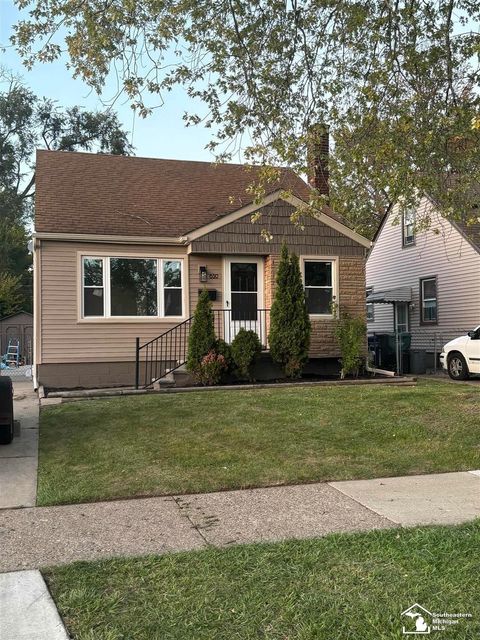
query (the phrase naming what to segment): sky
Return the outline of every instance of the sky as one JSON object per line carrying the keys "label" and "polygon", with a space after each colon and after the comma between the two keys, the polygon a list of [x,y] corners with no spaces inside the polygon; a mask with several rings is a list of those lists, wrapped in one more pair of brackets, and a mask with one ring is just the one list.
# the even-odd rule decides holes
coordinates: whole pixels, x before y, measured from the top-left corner
{"label": "sky", "polygon": [[[182,118],[185,111],[195,111],[195,104],[182,88],[177,88],[166,96],[166,103],[145,119],[135,116],[128,103],[116,102],[115,109],[125,130],[129,132],[129,138],[135,148],[135,155],[139,156],[189,160],[213,161],[215,156],[205,148],[211,137],[212,132],[200,127],[185,127]],[[66,68],[64,60],[53,63],[38,64],[30,71],[23,66],[21,59],[9,42],[13,24],[22,16],[12,0],[0,0],[0,48],[5,47],[5,51],[0,51],[0,65],[13,72],[22,76],[25,84],[37,94],[58,101],[59,105],[67,107],[77,105],[92,110],[103,110],[105,106],[96,94],[80,79],[73,79],[71,71]],[[115,85],[112,80],[104,95],[106,99],[115,94]]]}

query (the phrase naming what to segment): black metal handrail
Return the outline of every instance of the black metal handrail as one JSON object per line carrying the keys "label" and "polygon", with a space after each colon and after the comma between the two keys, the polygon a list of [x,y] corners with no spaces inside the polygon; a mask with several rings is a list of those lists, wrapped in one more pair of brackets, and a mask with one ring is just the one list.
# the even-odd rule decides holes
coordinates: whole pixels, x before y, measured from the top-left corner
{"label": "black metal handrail", "polygon": [[[188,342],[193,316],[192,316],[158,336],[141,345],[140,338],[136,337],[135,385],[137,389],[141,387],[146,388],[152,385],[180,367],[186,362],[188,350]],[[258,334],[263,350],[268,349],[269,318],[270,309],[245,310],[219,309],[213,309],[215,335],[230,344],[241,328],[254,331]]]}

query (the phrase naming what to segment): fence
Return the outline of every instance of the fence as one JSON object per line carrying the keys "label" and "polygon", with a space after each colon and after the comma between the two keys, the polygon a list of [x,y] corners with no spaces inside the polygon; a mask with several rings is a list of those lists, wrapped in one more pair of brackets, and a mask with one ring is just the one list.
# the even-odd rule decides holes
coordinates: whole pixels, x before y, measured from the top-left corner
{"label": "fence", "polygon": [[422,359],[425,363],[425,369],[436,373],[440,369],[439,356],[445,344],[451,340],[467,334],[474,327],[453,327],[443,328],[427,327],[417,327],[408,332],[375,333],[369,334],[369,350],[373,356],[375,365],[381,368],[393,370],[398,374],[409,373],[417,365],[422,369]]}

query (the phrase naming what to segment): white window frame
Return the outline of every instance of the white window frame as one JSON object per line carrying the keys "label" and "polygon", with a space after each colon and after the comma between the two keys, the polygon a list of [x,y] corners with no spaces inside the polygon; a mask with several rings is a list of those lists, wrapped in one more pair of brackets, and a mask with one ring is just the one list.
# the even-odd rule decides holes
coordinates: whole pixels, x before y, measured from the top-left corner
{"label": "white window frame", "polygon": [[[188,286],[185,275],[187,271],[184,266],[185,260],[183,256],[158,256],[131,254],[124,253],[115,255],[111,254],[104,255],[80,253],[79,258],[80,262],[79,321],[84,322],[146,322],[171,321],[176,322],[185,320],[187,312],[187,294]],[[155,260],[157,269],[157,315],[147,316],[127,316],[111,315],[111,282],[110,259],[122,259]],[[104,316],[85,316],[84,309],[84,263],[85,259],[101,260],[103,268],[103,288]],[[181,287],[167,287],[167,289],[179,289],[183,292],[181,298],[182,304],[182,314],[178,316],[165,315],[164,300],[164,262],[180,262]]]}
{"label": "white window frame", "polygon": [[[304,289],[306,288],[305,279],[305,262],[330,262],[332,265],[332,302],[336,307],[336,313],[338,317],[339,301],[339,275],[338,271],[339,267],[339,261],[337,256],[328,256],[306,255],[300,257],[302,278]],[[332,313],[328,313],[326,314],[309,314],[309,317],[313,319],[332,319],[336,316]],[[307,287],[310,288],[331,288],[326,286],[322,287]]]}
{"label": "white window frame", "polygon": [[[157,258],[157,310],[160,310],[160,317],[163,319],[178,318],[184,318],[185,304],[183,291],[184,289],[184,276],[183,261],[176,258],[165,258]],[[182,312],[180,316],[165,315],[165,290],[169,290],[180,290],[182,293],[181,298]],[[164,282],[164,266],[165,262],[180,262],[181,287],[165,287]],[[160,278],[158,277],[159,271],[160,267]]]}
{"label": "white window frame", "polygon": [[[438,325],[438,283],[437,276],[429,276],[427,277],[420,278],[420,300],[421,304],[420,313],[420,317],[421,325]],[[425,302],[430,302],[434,300],[435,302],[436,320],[426,320],[424,316],[425,306]],[[435,297],[426,298],[424,292],[424,288],[425,282],[429,282],[434,280],[435,284]]]}
{"label": "white window frame", "polygon": [[[415,229],[416,219],[416,213],[415,209],[409,209],[403,213],[402,218],[402,246],[407,247],[415,245],[416,239],[416,233]],[[407,236],[407,228],[412,225],[412,231],[411,236]],[[407,217],[411,217],[409,222],[407,222]],[[408,242],[407,238],[411,238]]]}
{"label": "white window frame", "polygon": [[[81,307],[82,317],[85,317],[87,319],[96,319],[105,317],[106,301],[106,294],[105,265],[105,258],[101,257],[86,256],[82,256],[81,265]],[[103,293],[103,314],[97,316],[93,315],[85,316],[84,313],[85,298],[84,294],[86,288],[91,289],[102,289]],[[102,286],[85,285],[85,275],[84,266],[85,260],[96,260],[102,262]]]}

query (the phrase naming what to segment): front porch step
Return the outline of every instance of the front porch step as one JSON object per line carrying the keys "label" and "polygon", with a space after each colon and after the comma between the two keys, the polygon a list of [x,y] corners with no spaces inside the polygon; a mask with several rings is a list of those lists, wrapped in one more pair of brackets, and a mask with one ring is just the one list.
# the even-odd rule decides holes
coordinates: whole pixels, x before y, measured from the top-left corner
{"label": "front porch step", "polygon": [[175,386],[175,381],[174,372],[168,372],[164,377],[157,381],[152,385],[153,388],[157,390],[169,387]]}
{"label": "front porch step", "polygon": [[184,364],[177,369],[173,372],[174,381],[176,386],[183,387],[189,387],[195,385],[195,380],[192,374],[186,369],[186,365]]}

